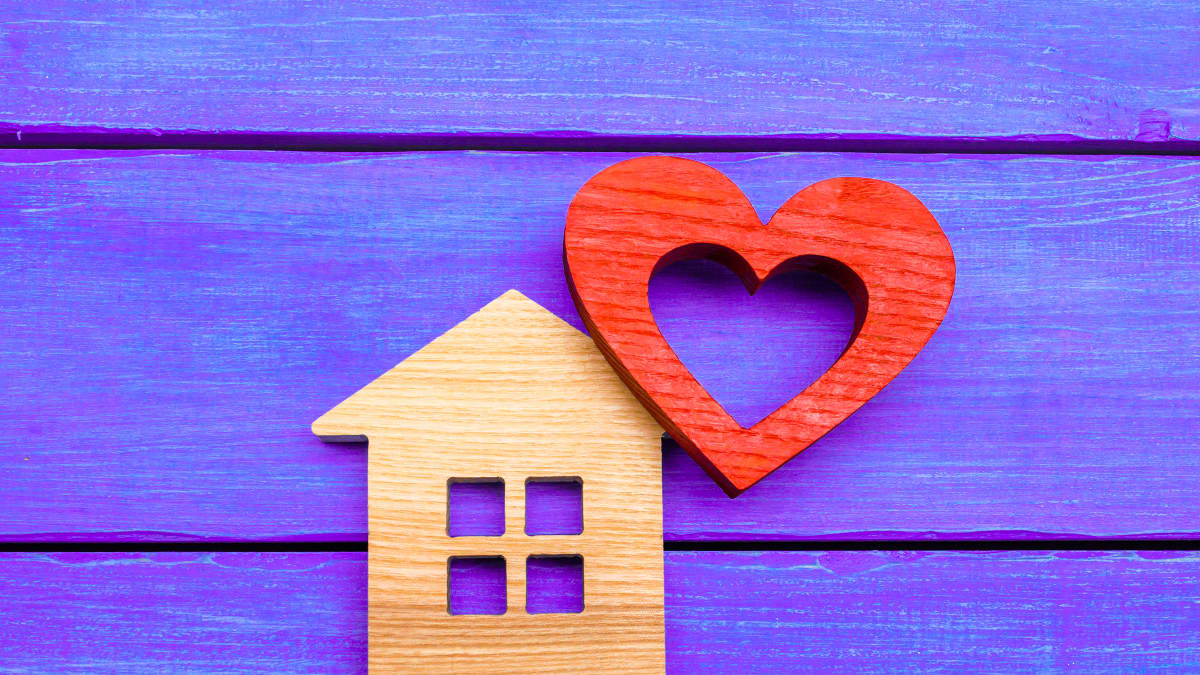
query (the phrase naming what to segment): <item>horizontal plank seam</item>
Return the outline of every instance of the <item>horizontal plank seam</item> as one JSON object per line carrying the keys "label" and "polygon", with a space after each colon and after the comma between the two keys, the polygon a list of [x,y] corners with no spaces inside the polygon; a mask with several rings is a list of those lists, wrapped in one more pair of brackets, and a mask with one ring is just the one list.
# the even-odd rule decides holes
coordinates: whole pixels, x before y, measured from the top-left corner
{"label": "horizontal plank seam", "polygon": [[[1184,539],[1091,539],[1069,540],[967,540],[933,541],[883,540],[804,541],[782,542],[776,541],[664,542],[664,552],[741,552],[834,551],[980,551],[1025,550],[1130,551],[1139,550],[1200,550],[1200,538]],[[47,552],[54,553],[77,552],[114,553],[180,552],[244,552],[267,553],[364,552],[369,550],[365,541],[319,542],[190,542],[8,542],[0,543],[0,552]]]}
{"label": "horizontal plank seam", "polygon": [[27,126],[0,122],[0,149],[240,150],[311,151],[328,152],[484,151],[544,152],[792,152],[1005,154],[1144,155],[1200,156],[1200,140],[1174,139],[1151,141],[1096,139],[1067,135],[1038,135],[965,137],[913,136],[878,134],[697,135],[598,134],[576,131],[521,133],[424,133],[300,132],[239,130],[215,131],[103,128],[99,127]]}
{"label": "horizontal plank seam", "polygon": [[[1106,548],[1143,545],[1147,542],[1200,542],[1200,532],[1182,531],[1146,531],[1134,534],[1091,535],[1075,532],[1031,531],[1027,530],[915,531],[882,530],[878,531],[848,531],[818,535],[787,537],[781,534],[720,532],[679,534],[668,531],[663,536],[665,550],[709,550],[748,548],[784,550],[788,548],[821,550],[843,545],[866,549],[873,545],[911,548],[915,546],[950,547],[988,546],[1034,548],[1050,545],[1083,545],[1088,542],[1100,542],[1097,547]],[[0,550],[27,550],[32,546],[122,546],[141,551],[146,546],[189,547],[204,550],[217,546],[251,546],[321,550],[362,550],[368,538],[365,532],[326,532],[295,536],[238,537],[234,536],[199,536],[183,532],[147,531],[48,532],[15,534],[0,533]]]}
{"label": "horizontal plank seam", "polygon": [[956,540],[918,541],[910,540],[836,540],[772,541],[664,542],[664,551],[863,551],[886,550],[957,551],[1027,550],[1070,550],[1093,551],[1120,550],[1200,550],[1200,537],[1172,539],[1064,539]]}

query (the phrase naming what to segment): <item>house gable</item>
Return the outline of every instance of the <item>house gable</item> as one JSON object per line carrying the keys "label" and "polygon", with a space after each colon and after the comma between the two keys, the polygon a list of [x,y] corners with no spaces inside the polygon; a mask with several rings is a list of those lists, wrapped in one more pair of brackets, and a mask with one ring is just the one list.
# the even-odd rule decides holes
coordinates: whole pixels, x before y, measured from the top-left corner
{"label": "house gable", "polygon": [[312,422],[313,433],[329,441],[361,441],[376,435],[420,432],[432,423],[460,418],[481,420],[502,418],[507,426],[524,419],[540,430],[569,424],[581,434],[602,427],[607,432],[626,425],[637,435],[659,428],[621,382],[588,337],[519,292],[509,290]]}

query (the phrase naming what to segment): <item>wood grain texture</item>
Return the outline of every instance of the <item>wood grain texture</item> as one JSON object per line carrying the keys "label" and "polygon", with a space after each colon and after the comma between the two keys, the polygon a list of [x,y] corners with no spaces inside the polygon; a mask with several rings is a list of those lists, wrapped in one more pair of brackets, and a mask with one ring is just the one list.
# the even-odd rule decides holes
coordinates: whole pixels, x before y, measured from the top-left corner
{"label": "wood grain texture", "polygon": [[[559,673],[574,669],[590,673],[661,673],[664,668],[661,458],[661,430],[621,382],[588,337],[516,291],[508,291],[314,421],[313,432],[325,439],[368,438],[369,560],[369,664],[377,672]],[[448,606],[448,561],[454,556],[504,556],[507,568],[507,611],[500,615],[452,615]],[[525,483],[532,478],[574,477],[582,481],[583,534],[529,537],[525,527]],[[580,613],[527,613],[525,559],[535,555],[582,555],[584,607]],[[498,537],[449,537],[448,486],[451,479],[498,478],[504,481],[505,533]]]}
{"label": "wood grain texture", "polygon": [[[1200,621],[1195,594],[1200,561],[1198,552],[1145,551],[875,552],[820,551],[783,553],[666,553],[667,670],[674,673],[893,672],[1192,673],[1200,652]],[[0,558],[0,669],[7,673],[177,672],[356,673],[366,671],[366,553],[251,554],[247,553],[1,554]]]}
{"label": "wood grain texture", "polygon": [[[507,289],[515,288],[578,327],[560,263],[565,207],[588,178],[626,155],[461,153],[348,155],[296,153],[0,152],[0,278],[0,407],[5,539],[366,539],[366,458],[363,446],[324,444],[307,429],[313,419]],[[1200,410],[1200,163],[1186,159],[735,154],[697,157],[734,179],[764,219],[800,187],[837,175],[869,176],[900,184],[921,199],[944,227],[959,265],[955,299],[942,327],[908,369],[845,423],[741,498],[730,501],[678,447],[664,454],[664,532],[672,540],[720,539],[1140,536],[1197,532]],[[741,312],[744,291],[733,276],[678,276],[665,269],[654,310],[673,347],[719,401],[745,405],[796,391],[786,376],[746,380],[742,364],[772,353],[791,363],[808,359],[807,341],[843,341],[850,328],[835,309],[768,286]]]}
{"label": "wood grain texture", "polygon": [[0,560],[0,671],[33,675],[50,672],[70,674],[119,673],[350,673],[366,671],[366,555],[362,553],[2,553]]}
{"label": "wood grain texture", "polygon": [[321,0],[299,6],[229,1],[216,8],[201,0],[96,6],[79,0],[39,2],[4,1],[0,7],[0,122],[11,123],[10,132],[32,125],[79,126],[82,134],[121,129],[316,131],[427,133],[473,132],[734,135],[810,134],[1144,140],[1200,139],[1200,92],[1196,87],[1200,48],[1200,8],[1189,0],[1039,2],[1035,0],[943,3],[805,2],[791,4],[654,2],[587,4],[507,3],[501,8],[481,3]]}
{"label": "wood grain texture", "polygon": [[675,672],[737,673],[822,672],[887,673],[963,672],[982,673],[1187,673],[1200,661],[1195,585],[1200,558],[1195,551],[1105,552],[1101,551],[893,552],[833,551],[809,553],[672,553],[668,559],[668,665]]}
{"label": "wood grain texture", "polygon": [[[564,266],[574,302],[590,334],[618,374],[668,432],[732,498],[737,496],[835,428],[890,382],[912,360],[937,329],[949,305],[954,285],[954,256],[943,230],[919,200],[895,184],[864,178],[830,178],[797,191],[764,225],[743,193],[722,173],[702,163],[676,157],[641,157],[619,163],[593,176],[570,203],[564,235]],[[650,305],[649,288],[652,275],[674,263],[694,259],[718,261],[736,274],[750,294],[789,270],[810,270],[836,281],[855,302],[855,321],[851,336],[837,360],[809,386],[752,426],[743,426],[718,403],[673,352],[656,324]],[[742,371],[744,379],[768,378],[770,371]]]}

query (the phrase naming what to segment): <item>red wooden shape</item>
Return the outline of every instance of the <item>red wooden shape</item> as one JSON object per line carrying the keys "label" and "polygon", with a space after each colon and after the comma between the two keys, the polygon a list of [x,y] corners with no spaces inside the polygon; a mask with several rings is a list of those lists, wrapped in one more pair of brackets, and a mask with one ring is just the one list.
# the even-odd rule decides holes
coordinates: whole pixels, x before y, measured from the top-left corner
{"label": "red wooden shape", "polygon": [[[764,226],[744,194],[720,172],[699,162],[671,157],[644,157],[618,163],[591,178],[576,195],[568,211],[563,247],[567,276],[576,305],[595,342],[624,381],[665,429],[730,495],[735,497],[830,431],[889,383],[915,356],[940,325],[953,293],[955,270],[952,248],[937,222],[918,199],[893,183],[863,178],[833,178],[809,186],[791,197]],[[855,302],[856,316],[852,339],[837,361],[804,391],[749,429],[738,424],[690,374],[664,339],[650,312],[648,281],[656,270],[685,258],[710,258],[732,268],[752,294],[772,275],[796,265],[823,273],[839,283]]]}

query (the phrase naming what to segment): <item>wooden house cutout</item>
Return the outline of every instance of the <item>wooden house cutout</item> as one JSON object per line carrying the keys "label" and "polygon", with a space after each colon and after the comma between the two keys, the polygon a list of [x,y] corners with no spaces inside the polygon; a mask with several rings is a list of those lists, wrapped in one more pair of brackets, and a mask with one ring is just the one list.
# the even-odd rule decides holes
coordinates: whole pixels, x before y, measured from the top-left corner
{"label": "wooden house cutout", "polygon": [[[377,672],[661,672],[665,670],[661,482],[661,429],[631,394],[588,337],[516,291],[508,291],[316,420],[311,429],[324,440],[368,440],[369,530],[369,664]],[[582,557],[583,603],[579,613],[529,613],[526,606],[526,570],[530,556]],[[526,488],[530,479],[578,480],[582,489],[582,533],[573,535],[526,535]],[[478,557],[503,558],[507,598],[501,614],[450,614],[449,587],[452,560]],[[503,481],[503,533],[498,536],[449,536],[449,495],[454,481]]]}

